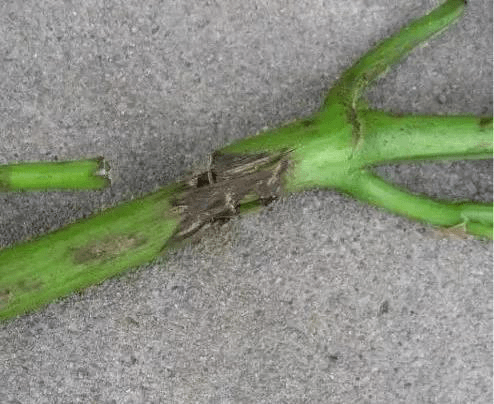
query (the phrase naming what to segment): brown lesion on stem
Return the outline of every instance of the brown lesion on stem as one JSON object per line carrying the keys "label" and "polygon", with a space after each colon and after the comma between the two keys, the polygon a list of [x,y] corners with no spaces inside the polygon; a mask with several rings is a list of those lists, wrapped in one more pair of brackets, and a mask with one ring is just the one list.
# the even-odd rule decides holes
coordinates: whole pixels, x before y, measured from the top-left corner
{"label": "brown lesion on stem", "polygon": [[39,280],[27,280],[23,278],[17,280],[11,284],[0,287],[0,310],[1,310],[8,306],[11,300],[20,295],[39,292],[43,287],[43,283]]}
{"label": "brown lesion on stem", "polygon": [[243,155],[213,153],[210,158],[207,170],[184,181],[184,190],[178,198],[172,202],[173,209],[181,214],[182,219],[178,229],[170,241],[172,243],[181,241],[193,235],[207,224],[222,220],[227,220],[238,214],[241,205],[247,201],[251,204],[254,202],[260,205],[266,205],[281,196],[283,186],[282,177],[290,165],[289,156],[290,151],[275,153],[241,154]]}
{"label": "brown lesion on stem", "polygon": [[0,309],[2,309],[7,306],[9,301],[13,295],[13,291],[8,288],[3,288],[5,289],[0,289]]}
{"label": "brown lesion on stem", "polygon": [[83,264],[91,261],[111,258],[116,257],[121,253],[140,246],[146,242],[148,238],[133,234],[124,235],[117,235],[107,236],[103,239],[93,241],[86,245],[74,250],[74,262],[77,264]]}

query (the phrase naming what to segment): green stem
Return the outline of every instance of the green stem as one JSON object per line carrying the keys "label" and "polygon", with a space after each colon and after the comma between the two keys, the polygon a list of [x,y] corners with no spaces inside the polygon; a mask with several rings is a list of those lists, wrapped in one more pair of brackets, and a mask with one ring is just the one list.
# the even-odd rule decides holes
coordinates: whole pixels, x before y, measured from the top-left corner
{"label": "green stem", "polygon": [[493,122],[492,118],[482,118],[471,116],[428,116],[416,115],[394,116],[374,109],[360,112],[361,122],[365,135],[361,146],[354,156],[365,164],[389,163],[395,161],[415,160],[456,159],[485,159],[492,158],[493,146]]}
{"label": "green stem", "polygon": [[107,175],[108,166],[104,159],[100,158],[71,161],[57,162],[40,162],[13,164],[0,166],[0,191],[32,191],[57,189],[61,190],[65,189],[78,190],[100,189],[110,185],[110,181]]}
{"label": "green stem", "polygon": [[[487,238],[492,240],[494,235],[493,232],[493,228],[492,224],[488,224],[472,222],[467,222],[465,231],[470,234],[474,234],[482,237]],[[492,210],[492,207],[489,208]]]}
{"label": "green stem", "polygon": [[428,222],[435,225],[445,226],[470,225],[469,230],[478,235],[485,235],[488,229],[492,235],[493,213],[492,204],[470,203],[459,203],[438,201],[425,197],[411,194],[394,185],[390,184],[365,170],[361,170],[353,176],[352,180],[347,183],[344,190],[357,198],[385,208],[393,212],[412,218]]}
{"label": "green stem", "polygon": [[448,0],[428,14],[414,21],[400,30],[397,34],[383,41],[364,55],[349,69],[344,73],[329,93],[326,99],[325,105],[329,105],[337,99],[348,107],[355,108],[364,88],[381,75],[385,74],[391,65],[396,63],[405,56],[414,48],[421,43],[440,33],[453,22],[459,19],[463,12],[465,0]]}
{"label": "green stem", "polygon": [[278,128],[271,129],[253,136],[238,140],[218,150],[217,153],[222,154],[233,154],[269,152],[277,152],[289,149],[295,149],[304,145],[310,140],[326,136],[320,129],[320,121],[315,117],[310,117],[289,122]]}

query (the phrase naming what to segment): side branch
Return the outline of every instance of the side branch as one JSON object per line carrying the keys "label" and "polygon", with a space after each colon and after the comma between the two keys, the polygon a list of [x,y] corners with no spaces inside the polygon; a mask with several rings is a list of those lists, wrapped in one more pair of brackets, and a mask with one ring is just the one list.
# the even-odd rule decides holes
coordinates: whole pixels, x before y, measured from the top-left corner
{"label": "side branch", "polygon": [[434,200],[423,196],[414,195],[399,188],[362,169],[343,189],[357,198],[364,201],[383,207],[392,212],[435,225],[447,227],[461,227],[464,231],[474,235],[493,238],[493,205],[488,203],[458,203]]}
{"label": "side branch", "polygon": [[327,96],[324,106],[328,106],[337,97],[347,108],[356,109],[358,100],[364,90],[373,80],[386,73],[390,66],[396,63],[421,43],[440,33],[453,22],[459,19],[463,12],[465,4],[465,0],[447,0],[440,6],[433,10],[428,14],[414,21],[403,28],[395,35],[381,42],[363,56],[349,69],[340,78]]}

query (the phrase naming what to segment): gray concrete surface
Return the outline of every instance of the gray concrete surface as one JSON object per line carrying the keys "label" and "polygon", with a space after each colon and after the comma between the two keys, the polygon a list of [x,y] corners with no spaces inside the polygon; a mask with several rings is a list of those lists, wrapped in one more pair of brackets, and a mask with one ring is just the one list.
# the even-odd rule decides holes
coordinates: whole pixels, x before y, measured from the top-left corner
{"label": "gray concrete surface", "polygon": [[[445,239],[431,228],[384,212],[331,191],[314,191],[283,198],[260,214],[251,215],[212,229],[209,238],[171,254],[165,262],[156,262],[0,326],[0,403],[492,403],[492,243],[468,239]],[[41,234],[177,179],[188,167],[204,167],[208,153],[233,140],[315,111],[337,76],[372,45],[439,3],[435,1],[376,0],[324,1],[107,1],[8,0],[0,2],[0,163],[105,156],[113,165],[114,187],[103,192],[16,194],[0,196],[0,245],[5,246]],[[378,83],[368,96],[374,106],[397,112],[492,115],[492,0],[471,1],[463,19],[443,35],[418,50]],[[419,192],[443,198],[492,201],[492,161],[390,166],[378,170],[383,176]]]}

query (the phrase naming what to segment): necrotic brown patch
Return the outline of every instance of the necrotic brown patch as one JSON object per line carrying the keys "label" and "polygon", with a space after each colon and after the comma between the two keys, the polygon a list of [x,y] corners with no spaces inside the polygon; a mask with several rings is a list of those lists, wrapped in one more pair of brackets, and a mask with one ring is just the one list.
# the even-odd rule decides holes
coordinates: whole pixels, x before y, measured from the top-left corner
{"label": "necrotic brown patch", "polygon": [[10,299],[12,295],[12,292],[7,288],[5,289],[0,289],[0,309],[1,309],[7,306],[8,302]]}
{"label": "necrotic brown patch", "polygon": [[479,125],[481,128],[485,128],[492,127],[493,120],[492,118],[484,117],[479,119]]}
{"label": "necrotic brown patch", "polygon": [[80,264],[95,260],[102,260],[115,257],[122,253],[139,246],[143,244],[147,241],[147,238],[134,235],[112,235],[98,241],[94,241],[85,246],[76,249],[73,254],[75,263]]}
{"label": "necrotic brown patch", "polygon": [[281,196],[283,185],[282,177],[290,164],[288,158],[290,150],[277,153],[266,153],[238,155],[213,153],[208,171],[199,174],[190,179],[184,181],[184,189],[180,198],[172,202],[173,207],[181,214],[182,218],[180,225],[170,243],[183,240],[198,232],[202,227],[208,223],[227,220],[240,212],[243,205],[256,203],[260,205],[265,205]]}
{"label": "necrotic brown patch", "polygon": [[35,293],[41,290],[43,286],[42,282],[38,280],[32,280],[20,279],[9,287],[0,288],[0,309],[6,307],[13,298],[21,294],[31,293],[33,292]]}

